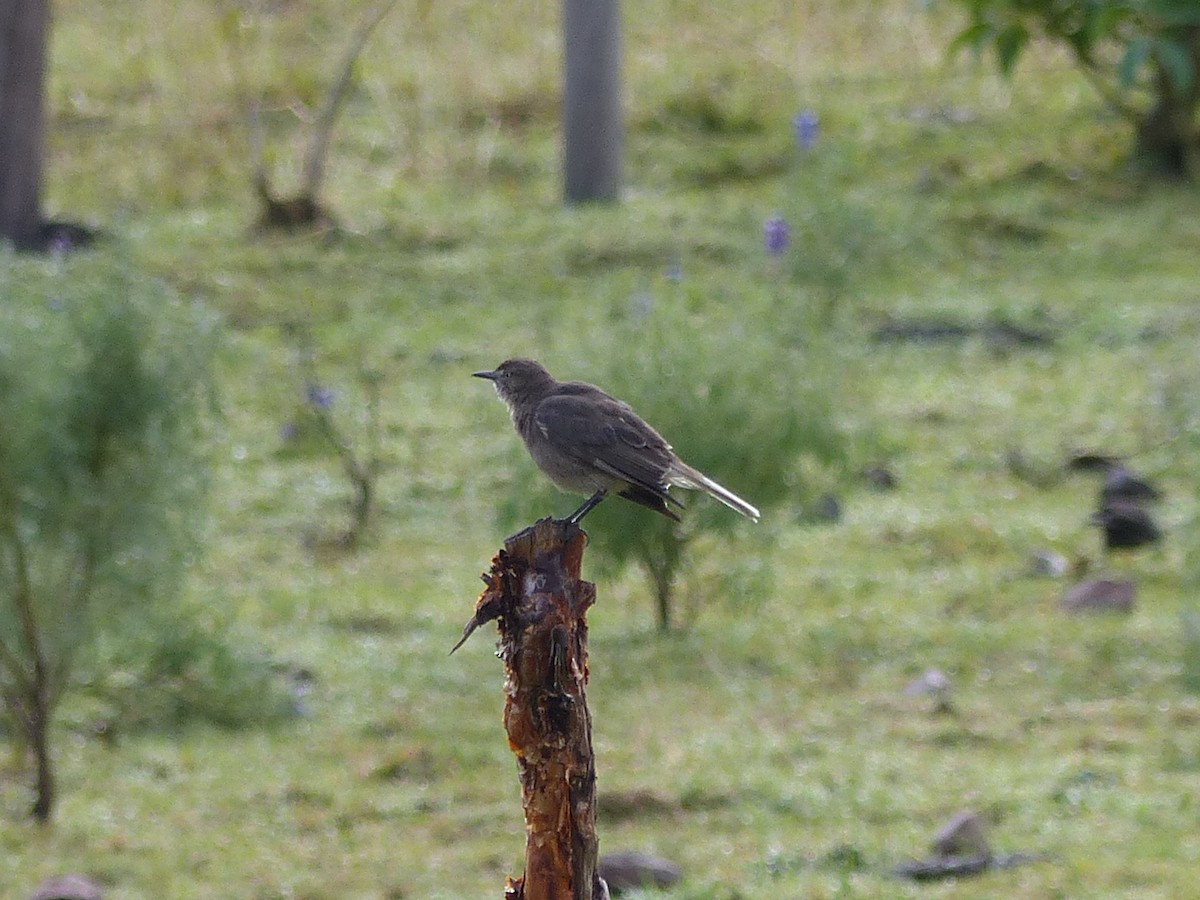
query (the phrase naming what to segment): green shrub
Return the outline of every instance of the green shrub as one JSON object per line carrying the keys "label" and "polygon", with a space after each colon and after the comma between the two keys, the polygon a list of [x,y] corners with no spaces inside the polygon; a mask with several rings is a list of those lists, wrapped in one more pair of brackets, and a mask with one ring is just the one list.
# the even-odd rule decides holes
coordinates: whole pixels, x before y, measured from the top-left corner
{"label": "green shrub", "polygon": [[55,796],[49,739],[51,718],[74,677],[81,654],[102,632],[141,627],[149,605],[177,598],[186,561],[196,552],[207,471],[204,428],[212,334],[199,309],[154,283],[107,262],[85,259],[45,264],[0,257],[0,469],[0,691],[37,764],[36,818],[48,819]]}
{"label": "green shrub", "polygon": [[1136,132],[1135,156],[1154,168],[1176,174],[1195,175],[1200,126],[1196,118],[1200,103],[1200,5],[1193,0],[955,0],[968,16],[968,25],[956,38],[953,47],[993,48],[1000,71],[1009,76],[1032,37],[1041,35],[1071,51],[1074,61],[1114,109],[1135,124]]}
{"label": "green shrub", "polygon": [[95,717],[116,732],[175,729],[197,723],[226,728],[241,728],[281,718],[293,712],[293,699],[282,688],[277,670],[269,658],[246,641],[232,635],[228,622],[209,622],[210,616],[186,603],[162,609],[149,609],[136,627],[123,628],[119,634],[109,633],[80,664],[79,681],[90,697],[101,705],[94,712]]}

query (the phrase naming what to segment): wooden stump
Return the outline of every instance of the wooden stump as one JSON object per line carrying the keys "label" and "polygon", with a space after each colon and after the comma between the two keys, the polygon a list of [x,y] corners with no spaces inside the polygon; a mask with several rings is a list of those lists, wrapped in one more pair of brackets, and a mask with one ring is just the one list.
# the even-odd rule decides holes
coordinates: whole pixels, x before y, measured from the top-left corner
{"label": "wooden stump", "polygon": [[506,881],[506,900],[603,900],[609,893],[597,873],[598,841],[595,830],[595,771],[591,740],[591,722],[586,700],[588,672],[586,610],[595,602],[595,586],[579,578],[587,535],[576,526],[547,518],[507,539],[484,578],[487,588],[478,600],[475,615],[464,630],[463,642],[482,623],[497,619],[500,635],[498,655],[506,667],[504,720],[510,746],[517,759],[527,831],[524,876]]}

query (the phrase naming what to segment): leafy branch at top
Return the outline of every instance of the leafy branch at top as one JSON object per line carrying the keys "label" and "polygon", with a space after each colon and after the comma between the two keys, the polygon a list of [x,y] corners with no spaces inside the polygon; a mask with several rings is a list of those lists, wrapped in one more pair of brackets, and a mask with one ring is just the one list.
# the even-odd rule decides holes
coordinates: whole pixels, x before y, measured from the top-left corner
{"label": "leafy branch at top", "polygon": [[1010,77],[1024,51],[1033,39],[1040,36],[1067,48],[1081,71],[1113,109],[1135,125],[1134,157],[1152,170],[1174,175],[1195,176],[1200,139],[1196,110],[1200,109],[1200,4],[1192,0],[953,0],[967,14],[968,24],[952,42],[951,50],[970,48],[978,52],[991,48],[1001,72]]}

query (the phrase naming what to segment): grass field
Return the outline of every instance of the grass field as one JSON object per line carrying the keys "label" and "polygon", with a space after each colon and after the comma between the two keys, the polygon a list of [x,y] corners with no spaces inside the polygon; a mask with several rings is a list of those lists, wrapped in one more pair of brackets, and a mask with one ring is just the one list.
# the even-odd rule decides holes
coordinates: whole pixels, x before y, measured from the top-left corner
{"label": "grass field", "polygon": [[[343,3],[90,3],[56,3],[48,183],[49,212],[94,223],[111,234],[100,250],[208,305],[223,323],[218,369],[221,404],[209,540],[188,584],[206,629],[312,677],[306,715],[259,727],[138,728],[99,741],[85,700],[67,700],[56,735],[63,799],[50,829],[27,822],[27,773],[0,773],[0,897],[21,897],[48,875],[80,870],[104,882],[111,898],[498,898],[505,873],[519,874],[524,838],[515,768],[501,726],[501,669],[484,632],[448,658],[504,531],[493,512],[536,475],[491,390],[467,375],[515,354],[538,356],[564,377],[598,378],[598,358],[627,353],[636,309],[684,314],[689,335],[712,330],[791,354],[808,340],[837,348],[818,360],[853,444],[844,468],[789,461],[840,496],[841,522],[812,524],[807,491],[728,535],[701,540],[679,592],[680,627],[658,634],[649,587],[637,570],[603,574],[592,619],[591,696],[601,800],[600,849],[642,848],[676,860],[686,877],[663,898],[1182,897],[1195,892],[1200,755],[1200,650],[1182,626],[1197,582],[1195,478],[1200,197],[1194,187],[1143,182],[1122,161],[1129,132],[1050,49],[1032,54],[1010,86],[970,59],[945,60],[953,18],[907,0],[741,4],[734,20],[720,3],[626,4],[627,192],[619,207],[563,209],[557,180],[557,6],[403,0],[366,50],[331,152],[326,202],[342,226],[330,235],[258,235],[246,97],[264,97],[273,170],[282,191],[293,185],[310,116],[351,24]],[[1068,617],[1057,608],[1066,580],[1030,576],[1030,554],[1047,549],[1103,568],[1098,535],[1086,526],[1097,486],[1088,476],[1051,477],[1071,450],[1118,452],[1164,487],[1164,544],[1111,564],[1138,583],[1138,604],[1130,617]],[[332,454],[288,454],[281,432],[305,398],[293,333],[307,330],[343,427],[361,435],[363,369],[382,377],[380,512],[370,540],[353,555],[312,549],[343,522],[348,489]],[[888,877],[891,865],[923,854],[940,823],[967,806],[987,815],[995,849],[1046,854],[1042,862],[955,883],[917,886]],[[1051,337],[1045,344],[881,342],[882,325],[934,318],[979,326],[1006,321]],[[934,666],[953,682],[952,714],[902,688]],[[792,245],[781,260],[763,253],[762,222],[778,213],[792,224]],[[876,455],[897,473],[897,490],[875,493],[852,470]],[[794,146],[791,118],[802,109],[819,115],[821,138],[806,153]],[[1047,478],[1020,477],[1008,460],[1017,449]],[[737,490],[739,460],[713,475]],[[793,385],[763,384],[764,405]]]}

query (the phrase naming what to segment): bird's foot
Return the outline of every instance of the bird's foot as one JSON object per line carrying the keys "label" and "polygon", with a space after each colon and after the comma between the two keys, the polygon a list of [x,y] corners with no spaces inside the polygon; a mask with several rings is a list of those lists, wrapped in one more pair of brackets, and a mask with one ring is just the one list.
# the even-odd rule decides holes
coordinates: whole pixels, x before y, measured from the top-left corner
{"label": "bird's foot", "polygon": [[562,521],[566,524],[577,526],[588,513],[602,502],[607,495],[607,489],[601,488],[592,495],[573,513],[566,519]]}

